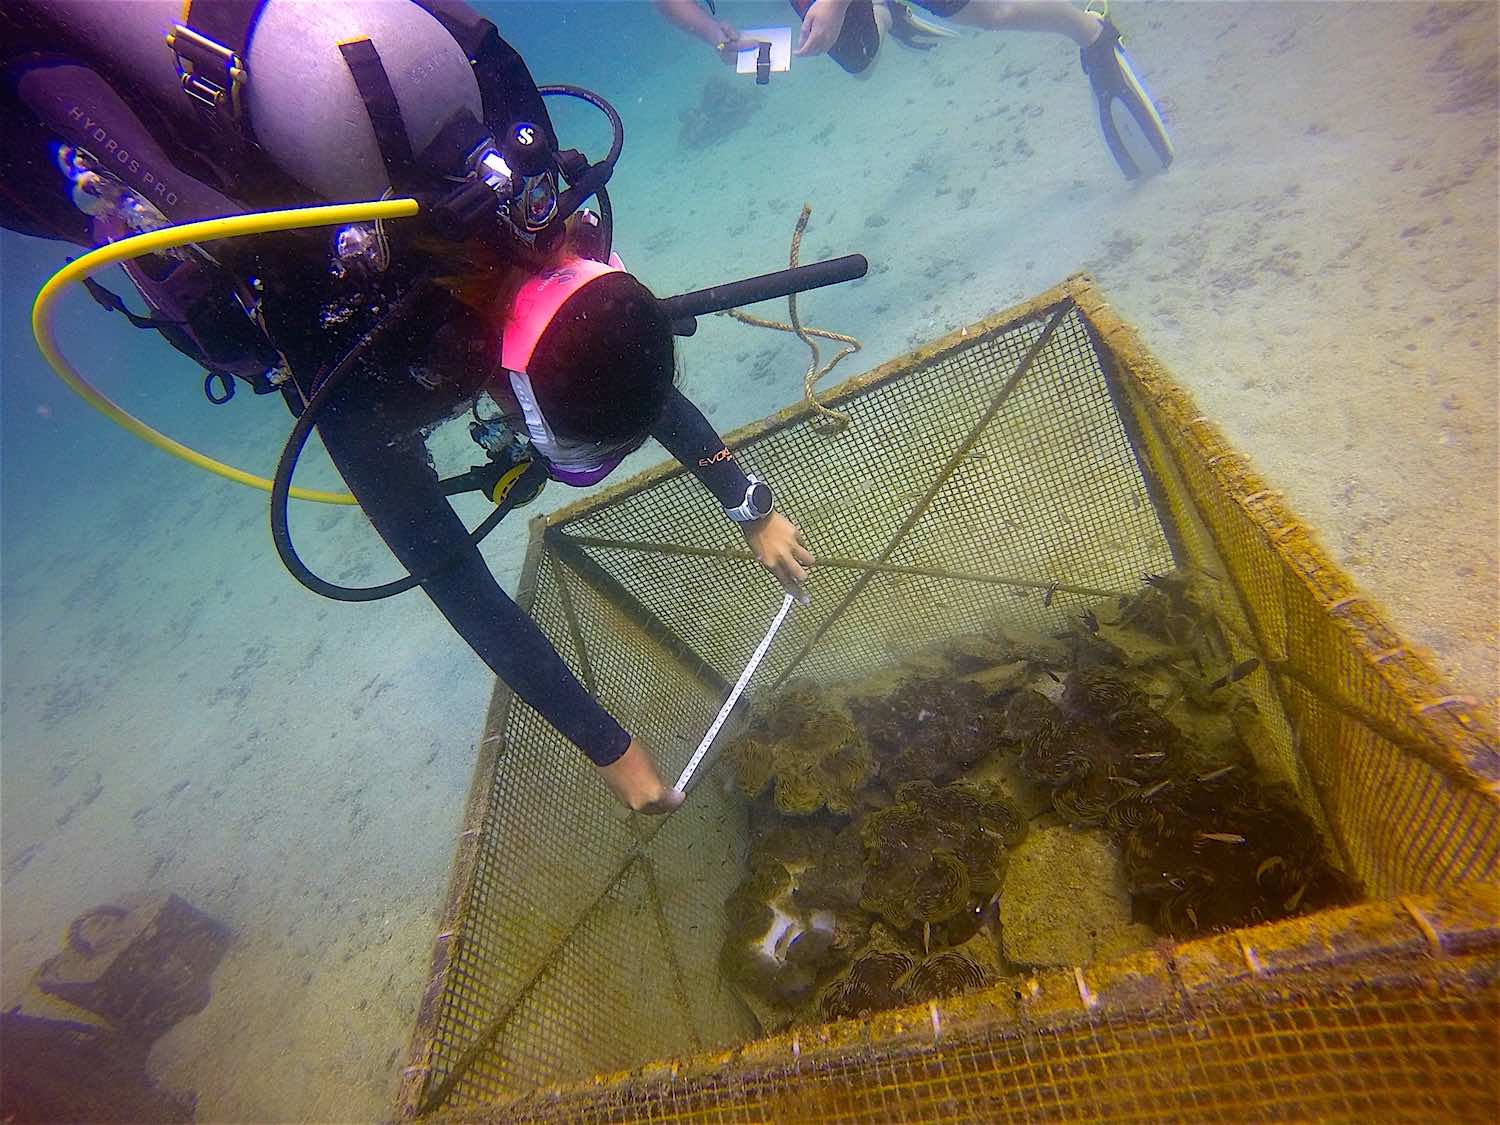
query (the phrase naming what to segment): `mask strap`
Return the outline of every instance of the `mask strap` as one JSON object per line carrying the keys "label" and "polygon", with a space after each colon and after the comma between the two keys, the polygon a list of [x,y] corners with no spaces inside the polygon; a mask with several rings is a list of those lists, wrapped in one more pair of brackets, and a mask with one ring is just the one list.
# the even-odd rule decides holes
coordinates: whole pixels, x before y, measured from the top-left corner
{"label": "mask strap", "polygon": [[509,382],[522,413],[524,423],[533,444],[544,457],[551,461],[557,459],[559,454],[557,441],[541,411],[529,378],[524,371],[508,371]]}
{"label": "mask strap", "polygon": [[[569,452],[552,431],[540,408],[528,375],[524,372],[508,371],[510,385],[523,415],[523,420],[534,447],[549,462],[576,472],[592,472],[604,466],[607,460],[598,446],[587,445],[587,454],[576,448]],[[581,455],[589,458],[588,463],[574,463]]]}

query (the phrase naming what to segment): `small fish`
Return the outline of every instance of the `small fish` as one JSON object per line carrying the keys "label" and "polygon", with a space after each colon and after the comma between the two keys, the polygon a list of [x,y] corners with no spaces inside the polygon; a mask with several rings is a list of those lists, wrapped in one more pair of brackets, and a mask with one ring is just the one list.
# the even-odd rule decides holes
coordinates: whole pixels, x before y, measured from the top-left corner
{"label": "small fish", "polygon": [[1201,782],[1213,781],[1230,773],[1236,768],[1232,765],[1228,765],[1198,776],[1197,780]]}
{"label": "small fish", "polygon": [[1242,679],[1258,669],[1260,665],[1258,658],[1252,657],[1237,664],[1227,673],[1208,685],[1207,691],[1212,692]]}
{"label": "small fish", "polygon": [[1171,783],[1170,778],[1156,783],[1149,788],[1142,791],[1140,795],[1143,800],[1148,800],[1155,796],[1167,788]]}
{"label": "small fish", "polygon": [[1243,844],[1247,842],[1246,837],[1238,834],[1221,832],[1206,832],[1200,831],[1195,833],[1195,838],[1201,841],[1214,841],[1232,844]]}
{"label": "small fish", "polygon": [[1256,870],[1255,877],[1257,884],[1261,882],[1264,876],[1272,870],[1276,868],[1285,866],[1285,861],[1283,857],[1276,855],[1268,858],[1261,862]]}
{"label": "small fish", "polygon": [[1043,596],[1043,607],[1050,607],[1052,603],[1057,587],[1057,582],[1052,582],[1045,590]]}
{"label": "small fish", "polygon": [[1199,922],[1194,908],[1190,906],[1186,908],[1185,913],[1192,926],[1195,931],[1200,928]]}
{"label": "small fish", "polygon": [[1305,893],[1308,889],[1309,884],[1304,882],[1297,890],[1284,904],[1284,908],[1288,913],[1296,911]]}
{"label": "small fish", "polygon": [[1167,758],[1166,751],[1154,751],[1152,752],[1140,752],[1129,755],[1132,760],[1143,761],[1157,761]]}
{"label": "small fish", "polygon": [[1045,668],[1042,670],[1056,683],[1062,683],[1062,681],[1051,669]]}
{"label": "small fish", "polygon": [[930,921],[924,921],[923,926],[923,943],[924,955],[930,955],[931,924]]}
{"label": "small fish", "polygon": [[1099,621],[1092,611],[1087,610],[1082,614],[1080,619],[1087,631],[1091,634],[1097,635],[1099,628]]}

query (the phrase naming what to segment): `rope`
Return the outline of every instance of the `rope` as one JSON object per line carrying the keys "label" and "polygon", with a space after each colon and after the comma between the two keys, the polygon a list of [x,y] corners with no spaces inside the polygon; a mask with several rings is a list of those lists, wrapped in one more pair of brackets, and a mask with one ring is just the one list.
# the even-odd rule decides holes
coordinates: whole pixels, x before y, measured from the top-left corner
{"label": "rope", "polygon": [[[723,314],[748,325],[794,333],[811,349],[812,358],[803,379],[804,398],[827,423],[830,431],[842,430],[851,423],[847,413],[830,409],[817,400],[814,391],[815,384],[828,374],[838,362],[862,348],[861,342],[854,337],[802,325],[797,309],[797,293],[788,296],[790,324],[760,318],[736,309],[727,311]],[[800,244],[811,214],[811,206],[805,202],[792,236],[790,252],[790,267],[795,268],[799,265]],[[841,343],[845,345],[826,365],[820,366],[821,356],[819,347],[812,336]]]}

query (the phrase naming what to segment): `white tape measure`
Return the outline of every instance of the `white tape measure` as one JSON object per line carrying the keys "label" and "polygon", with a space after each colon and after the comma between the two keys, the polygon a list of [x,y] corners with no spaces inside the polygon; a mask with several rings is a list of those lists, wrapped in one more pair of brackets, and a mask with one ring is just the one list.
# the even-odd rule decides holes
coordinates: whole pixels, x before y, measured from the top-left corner
{"label": "white tape measure", "polygon": [[775,636],[785,619],[795,599],[787,593],[779,610],[719,712],[676,782],[675,788],[684,792],[690,780],[701,764],[716,737],[758,666],[768,651]]}

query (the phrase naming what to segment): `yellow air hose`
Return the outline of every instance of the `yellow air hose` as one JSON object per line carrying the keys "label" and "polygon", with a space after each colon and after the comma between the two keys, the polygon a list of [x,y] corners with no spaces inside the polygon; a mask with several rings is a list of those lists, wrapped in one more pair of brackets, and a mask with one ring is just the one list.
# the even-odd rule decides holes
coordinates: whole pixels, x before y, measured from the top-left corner
{"label": "yellow air hose", "polygon": [[[62,355],[56,340],[51,318],[59,296],[69,287],[114,264],[151,253],[200,242],[297,229],[409,217],[418,213],[419,203],[409,198],[251,213],[167,227],[105,245],[69,263],[47,280],[37,295],[32,310],[32,328],[38,348],[57,376],[84,400],[119,425],[154,446],[204,470],[236,482],[269,492],[273,481],[226,464],[171,439],[123,409],[96,388]],[[324,503],[351,505],[357,503],[350,493],[291,488],[291,497]]]}

